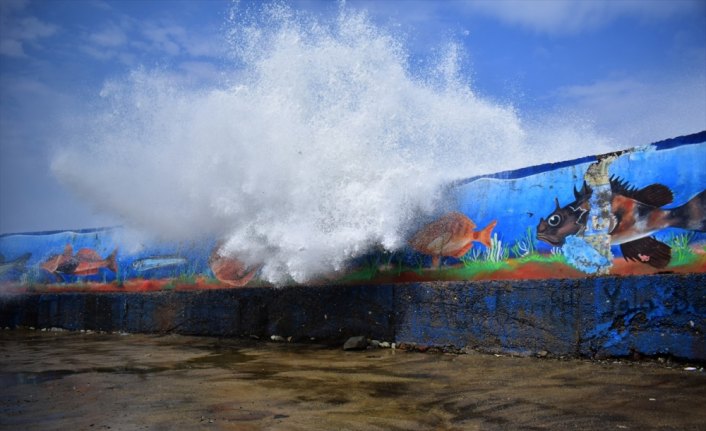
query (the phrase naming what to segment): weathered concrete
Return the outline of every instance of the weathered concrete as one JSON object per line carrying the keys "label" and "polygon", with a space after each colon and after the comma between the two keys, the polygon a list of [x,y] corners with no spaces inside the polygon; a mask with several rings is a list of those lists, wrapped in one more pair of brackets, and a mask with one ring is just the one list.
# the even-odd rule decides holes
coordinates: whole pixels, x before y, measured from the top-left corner
{"label": "weathered concrete", "polygon": [[0,298],[0,327],[59,327],[71,330],[84,329],[99,331],[120,331],[138,333],[172,332],[195,335],[241,336],[269,337],[274,334],[306,340],[313,338],[325,341],[337,341],[355,335],[365,335],[373,338],[392,339],[392,286],[302,287],[279,289],[246,288],[184,292],[120,293],[54,293],[30,294]]}
{"label": "weathered concrete", "polygon": [[543,351],[556,355],[601,356],[623,356],[637,353],[645,355],[669,355],[690,360],[706,361],[706,274],[664,275],[621,277],[597,277],[584,279],[422,283],[364,286],[294,287],[279,289],[252,288],[181,292],[135,293],[41,293],[0,298],[0,327],[59,327],[72,330],[81,329],[151,333],[172,332],[182,334],[269,338],[272,334],[304,342],[313,339],[319,342],[342,343],[350,336],[363,335],[373,339],[428,345],[530,354]]}
{"label": "weathered concrete", "polygon": [[544,350],[557,355],[610,356],[624,356],[634,353],[646,355],[666,354],[689,359],[706,360],[706,274],[629,277],[596,277],[587,279],[461,283],[429,283],[421,285],[396,286],[395,308],[397,312],[395,330],[396,340],[438,345],[469,346],[484,350],[511,351],[519,353],[532,353]]}
{"label": "weathered concrete", "polygon": [[397,286],[395,290],[396,328],[396,340],[435,345],[468,346],[483,350],[523,352],[529,353],[544,350],[559,354],[569,354],[578,353],[579,324],[577,311],[580,307],[580,295],[585,289],[580,280],[545,280],[541,282],[533,281],[499,281],[468,283],[431,283]]}
{"label": "weathered concrete", "polygon": [[687,276],[664,275],[649,277],[612,277],[598,278],[592,281],[592,286],[582,298],[580,351],[585,354],[626,355],[633,351],[651,355],[669,353],[677,357],[706,359],[706,273]]}

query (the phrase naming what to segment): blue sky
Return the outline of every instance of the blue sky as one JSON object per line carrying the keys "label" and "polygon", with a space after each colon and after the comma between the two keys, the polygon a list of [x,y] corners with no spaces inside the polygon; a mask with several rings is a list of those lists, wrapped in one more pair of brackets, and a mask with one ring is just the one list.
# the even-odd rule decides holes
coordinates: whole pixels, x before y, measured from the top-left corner
{"label": "blue sky", "polygon": [[[615,150],[706,129],[706,1],[637,1],[502,0],[498,1],[348,1],[345,7],[367,10],[372,21],[402,38],[412,69],[452,40],[462,49],[462,72],[481,97],[514,106],[521,118],[537,122],[577,119],[595,134],[606,138]],[[201,1],[3,0],[0,4],[0,233],[100,226],[119,222],[108,215],[100,214],[61,185],[49,170],[52,152],[73,114],[90,108],[106,82],[123,76],[138,68],[159,69],[192,86],[208,88],[217,84],[224,69],[235,67],[228,56],[227,21],[231,1]],[[339,6],[336,2],[300,1],[286,3],[293,8],[333,19]]]}

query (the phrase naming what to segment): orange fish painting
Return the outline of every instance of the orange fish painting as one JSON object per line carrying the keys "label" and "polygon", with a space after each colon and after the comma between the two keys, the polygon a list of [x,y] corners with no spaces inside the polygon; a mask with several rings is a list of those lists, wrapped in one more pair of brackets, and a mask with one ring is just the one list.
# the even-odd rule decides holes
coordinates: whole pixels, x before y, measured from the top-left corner
{"label": "orange fish painting", "polygon": [[490,248],[490,240],[492,231],[498,222],[493,220],[483,229],[475,232],[476,224],[466,216],[458,212],[452,212],[425,226],[416,233],[408,243],[415,251],[432,256],[432,263],[433,267],[439,267],[442,256],[459,258],[466,254],[471,247],[473,242],[478,242]]}
{"label": "orange fish painting", "polygon": [[259,265],[253,268],[247,266],[236,258],[224,256],[219,252],[219,248],[217,246],[213,251],[209,259],[209,263],[211,270],[216,278],[223,283],[233,287],[243,287],[252,279],[259,269]]}
{"label": "orange fish painting", "polygon": [[84,276],[97,274],[101,268],[106,268],[117,273],[117,266],[116,261],[117,249],[104,259],[100,257],[96,251],[86,248],[80,249],[74,256],[72,247],[69,243],[65,248],[63,254],[50,256],[45,262],[41,264],[41,267],[49,272],[70,275],[80,275]]}

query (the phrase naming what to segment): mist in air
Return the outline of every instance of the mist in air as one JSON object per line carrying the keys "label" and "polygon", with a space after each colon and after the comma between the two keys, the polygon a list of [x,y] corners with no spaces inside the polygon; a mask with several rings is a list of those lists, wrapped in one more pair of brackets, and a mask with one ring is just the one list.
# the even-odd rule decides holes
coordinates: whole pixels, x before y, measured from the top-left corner
{"label": "mist in air", "polygon": [[[363,13],[342,6],[334,20],[303,16],[282,5],[269,5],[256,10],[234,10],[226,25],[233,66],[217,87],[193,89],[172,73],[139,69],[122,78],[105,83],[94,108],[82,119],[70,142],[58,150],[51,166],[61,181],[102,211],[120,217],[128,227],[170,240],[216,238],[222,241],[223,251],[250,264],[262,264],[261,278],[280,284],[291,278],[300,283],[322,274],[343,269],[349,260],[379,246],[392,250],[403,247],[418,219],[430,216],[443,205],[441,190],[452,180],[540,163],[578,157],[577,147],[584,146],[583,155],[601,151],[602,141],[585,142],[585,135],[568,128],[528,127],[513,108],[478,96],[460,70],[460,49],[452,43],[441,50],[446,54],[427,59],[425,70],[411,69],[402,37],[375,25]],[[560,137],[539,142],[539,135]]]}

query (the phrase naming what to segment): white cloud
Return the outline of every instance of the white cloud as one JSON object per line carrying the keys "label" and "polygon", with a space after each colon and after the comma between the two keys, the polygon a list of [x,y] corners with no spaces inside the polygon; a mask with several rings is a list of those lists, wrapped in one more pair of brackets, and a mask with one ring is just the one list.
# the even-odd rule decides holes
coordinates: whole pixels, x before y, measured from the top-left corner
{"label": "white cloud", "polygon": [[[706,3],[702,0],[485,0],[427,1],[409,0],[399,1],[349,0],[348,5],[354,8],[366,9],[378,22],[387,23],[391,20],[412,29],[414,35],[427,34],[453,33],[466,35],[473,34],[473,29],[467,29],[457,26],[460,19],[479,15],[489,17],[505,23],[540,33],[551,34],[574,34],[597,29],[618,19],[626,17],[641,20],[657,20],[677,15],[696,14],[706,14]],[[304,7],[313,3],[305,2],[298,2]],[[448,20],[456,16],[459,20]]]}
{"label": "white cloud", "polygon": [[221,72],[214,64],[206,62],[199,62],[193,61],[191,62],[185,62],[180,65],[180,69],[186,73],[188,79],[203,82],[216,83],[222,78]]}
{"label": "white cloud", "polygon": [[79,48],[82,52],[95,59],[103,61],[110,60],[116,57],[116,52],[112,50],[107,49],[103,49],[100,47],[89,45],[84,45]]}
{"label": "white cloud", "polygon": [[145,51],[157,51],[172,56],[186,55],[192,57],[210,57],[215,58],[222,57],[225,52],[223,39],[214,33],[190,31],[183,27],[169,22],[144,21],[140,22],[134,21],[134,26],[139,29],[130,42],[133,48]]}
{"label": "white cloud", "polygon": [[13,12],[18,11],[25,9],[29,2],[29,0],[3,0],[0,4],[0,14],[4,15],[8,15]]}
{"label": "white cloud", "polygon": [[27,3],[19,1],[10,1],[12,2],[2,3],[2,7],[0,15],[0,27],[2,30],[0,33],[0,55],[3,55],[17,58],[26,57],[25,44],[30,44],[36,47],[40,46],[38,42],[39,39],[46,38],[55,34],[60,28],[53,24],[44,22],[34,17],[29,16],[21,17],[16,15],[21,14]]}
{"label": "white cloud", "polygon": [[193,57],[222,57],[226,50],[221,38],[215,35],[209,38],[202,35],[193,35],[185,34],[181,42],[186,52]]}
{"label": "white cloud", "polygon": [[22,46],[22,43],[16,40],[12,39],[0,39],[0,55],[4,55],[12,57],[27,57]]}
{"label": "white cloud", "polygon": [[14,29],[10,30],[11,33],[15,33],[15,37],[24,41],[33,41],[37,39],[47,37],[53,35],[59,28],[55,25],[46,23],[34,17],[28,17],[19,21],[18,25]]}
{"label": "white cloud", "polygon": [[180,26],[167,24],[167,25],[149,22],[142,25],[142,33],[151,44],[153,48],[167,53],[171,55],[178,55],[182,50],[182,45],[176,41],[183,40],[187,33],[185,29]]}
{"label": "white cloud", "polygon": [[641,0],[554,0],[548,1],[510,0],[472,0],[462,5],[466,12],[484,14],[498,19],[507,23],[527,28],[538,32],[556,34],[570,34],[598,28],[620,17],[634,17],[642,19],[654,19],[671,16],[678,13],[699,12],[704,13],[704,2],[697,0],[649,1]]}
{"label": "white cloud", "polygon": [[124,51],[117,54],[116,57],[120,62],[126,65],[135,65],[136,61],[136,57],[133,53]]}
{"label": "white cloud", "polygon": [[127,41],[127,37],[124,31],[120,28],[114,25],[110,25],[100,31],[94,33],[89,36],[89,40],[95,44],[107,47],[116,47],[124,45]]}
{"label": "white cloud", "polygon": [[113,12],[114,8],[107,2],[102,0],[88,0],[87,4],[97,9],[104,11],[108,11]]}
{"label": "white cloud", "polygon": [[225,50],[217,36],[210,37],[207,33],[190,31],[183,27],[170,22],[136,19],[127,15],[116,13],[111,16],[118,24],[112,23],[104,24],[101,30],[87,35],[85,44],[80,47],[81,51],[96,59],[103,61],[117,60],[124,64],[131,65],[135,64],[142,55],[194,58],[217,58],[222,57]]}
{"label": "white cloud", "polygon": [[662,79],[641,79],[635,78],[606,80],[587,85],[564,87],[557,92],[559,111],[572,114],[591,121],[599,133],[611,137],[621,147],[625,148],[637,145],[642,145],[659,140],[706,130],[706,81],[700,72],[681,76]]}

